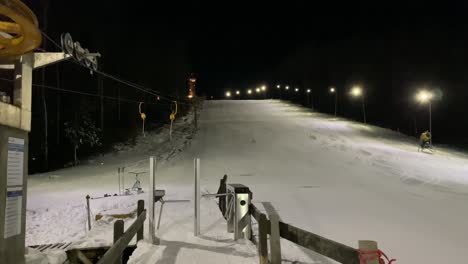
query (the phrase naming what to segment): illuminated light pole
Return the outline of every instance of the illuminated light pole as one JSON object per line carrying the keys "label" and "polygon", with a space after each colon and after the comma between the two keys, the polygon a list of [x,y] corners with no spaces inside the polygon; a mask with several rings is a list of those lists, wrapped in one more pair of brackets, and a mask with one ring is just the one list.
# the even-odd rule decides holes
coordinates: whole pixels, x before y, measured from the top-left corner
{"label": "illuminated light pole", "polygon": [[432,103],[431,102],[434,96],[432,92],[426,90],[422,90],[417,93],[416,98],[420,103],[427,103],[429,107],[429,131],[431,135],[430,140],[430,144],[432,147],[432,111],[431,107]]}
{"label": "illuminated light pole", "polygon": [[334,94],[335,99],[335,103],[334,112],[335,117],[337,117],[337,103],[338,105],[337,98],[337,91],[335,87],[330,87],[329,92],[333,94]]}
{"label": "illuminated light pole", "polygon": [[251,95],[252,94],[252,90],[250,89],[248,89],[247,92],[248,95]]}
{"label": "illuminated light pole", "polygon": [[267,92],[267,87],[264,85],[261,86],[261,91],[262,91],[264,95],[263,96],[264,99],[267,99],[267,94],[266,90]]}
{"label": "illuminated light pole", "polygon": [[279,85],[276,85],[277,90],[279,90],[279,99],[282,99],[282,94],[281,85],[277,84]]}
{"label": "illuminated light pole", "polygon": [[363,118],[365,124],[367,124],[366,119],[365,99],[365,97],[362,88],[358,86],[354,86],[351,90],[350,94],[354,97],[360,97],[362,98],[362,102]]}
{"label": "illuminated light pole", "polygon": [[226,98],[230,98],[231,96],[231,92],[229,91],[228,90],[225,94]]}
{"label": "illuminated light pole", "polygon": [[306,91],[307,93],[307,105],[310,106],[310,101],[311,89],[307,89]]}

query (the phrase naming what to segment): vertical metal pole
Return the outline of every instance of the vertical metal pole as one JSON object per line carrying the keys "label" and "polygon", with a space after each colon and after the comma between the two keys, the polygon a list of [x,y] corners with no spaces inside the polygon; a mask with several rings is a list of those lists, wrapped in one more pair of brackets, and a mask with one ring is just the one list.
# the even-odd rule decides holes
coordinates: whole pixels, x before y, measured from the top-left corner
{"label": "vertical metal pole", "polygon": [[120,99],[120,86],[118,89],[118,120],[119,122],[121,118],[121,114]]}
{"label": "vertical metal pole", "polygon": [[366,115],[365,102],[365,98],[363,94],[362,101],[363,113],[364,123],[367,124],[366,119]]}
{"label": "vertical metal pole", "polygon": [[101,75],[99,75],[98,78],[98,85],[100,97],[100,125],[101,133],[103,133],[104,129],[104,109],[103,92],[103,80]]}
{"label": "vertical metal pole", "polygon": [[159,215],[158,220],[157,226],[157,230],[159,230],[161,218],[163,210],[164,203],[161,198],[160,203],[161,203]]}
{"label": "vertical metal pole", "polygon": [[312,109],[314,110],[313,94],[313,91],[311,88],[310,97],[310,104]]}
{"label": "vertical metal pole", "polygon": [[432,136],[433,138],[432,131],[432,115],[431,102],[429,99],[429,131],[431,135],[430,140],[430,144],[432,147]]}
{"label": "vertical metal pole", "polygon": [[172,141],[172,128],[173,122],[171,119],[170,128],[170,132],[169,130],[170,134],[170,141]]}
{"label": "vertical metal pole", "polygon": [[198,121],[197,110],[197,106],[198,102],[195,102],[196,98],[193,98],[194,102],[193,100],[194,106],[194,119],[195,129],[199,128],[198,127]]}
{"label": "vertical metal pole", "polygon": [[337,117],[337,94],[338,92],[335,88],[335,117]]}
{"label": "vertical metal pole", "polygon": [[125,194],[125,189],[124,180],[125,172],[124,174],[125,168],[126,167],[122,167],[121,170],[122,175],[121,173],[122,188],[122,194]]}
{"label": "vertical metal pole", "polygon": [[194,228],[194,235],[197,236],[200,234],[200,196],[201,198],[200,191],[200,159],[195,157],[194,162],[195,186],[194,195],[195,195],[194,199],[195,203]]}
{"label": "vertical metal pole", "polygon": [[148,200],[149,212],[149,229],[151,240],[153,244],[159,244],[159,239],[156,237],[155,232],[154,212],[155,208],[155,200],[154,202],[155,197],[154,193],[155,189],[155,184],[156,166],[157,166],[156,162],[156,158],[154,156],[150,156],[150,165],[149,194]]}
{"label": "vertical metal pole", "polygon": [[121,186],[120,171],[120,166],[118,169],[118,179],[119,191],[119,195],[121,195]]}
{"label": "vertical metal pole", "polygon": [[89,201],[90,197],[88,194],[86,197],[87,206],[87,210],[88,226],[88,230],[91,230],[91,218],[90,209],[90,205]]}

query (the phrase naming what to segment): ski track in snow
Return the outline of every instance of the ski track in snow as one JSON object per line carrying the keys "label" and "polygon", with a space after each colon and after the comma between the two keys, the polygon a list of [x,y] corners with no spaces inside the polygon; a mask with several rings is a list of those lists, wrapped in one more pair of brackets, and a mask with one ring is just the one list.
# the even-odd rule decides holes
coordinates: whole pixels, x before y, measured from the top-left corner
{"label": "ski track in snow", "polygon": [[[468,257],[465,247],[468,243],[466,227],[468,196],[468,172],[467,155],[444,148],[437,148],[434,154],[417,152],[417,140],[410,138],[389,130],[312,112],[308,109],[276,100],[258,101],[206,101],[200,120],[200,130],[191,143],[187,144],[186,131],[181,133],[182,137],[176,144],[185,151],[172,152],[159,133],[150,134],[144,139],[140,138],[135,147],[122,147],[119,153],[98,158],[96,163],[30,177],[28,194],[27,237],[28,245],[72,241],[78,246],[101,245],[112,243],[112,219],[93,222],[94,230],[86,232],[85,195],[101,195],[105,193],[114,193],[117,188],[116,168],[125,164],[133,170],[148,170],[147,157],[157,152],[166,155],[178,154],[158,167],[156,186],[167,190],[168,199],[193,199],[193,157],[201,157],[202,191],[216,192],[221,176],[228,173],[228,182],[245,184],[251,188],[255,202],[262,209],[262,201],[278,212],[283,221],[356,248],[358,239],[377,240],[381,249],[400,263],[464,263]],[[232,234],[225,233],[225,225],[213,200],[204,200],[202,204],[202,238],[193,238],[193,202],[165,206],[161,228],[162,246],[154,246],[142,241],[129,263],[256,263],[258,259],[253,245],[232,243]],[[283,263],[335,263],[328,259],[282,240]],[[130,210],[135,207],[138,199],[146,195],[91,200],[93,214],[105,210]],[[147,183],[147,174],[140,177],[144,190]],[[131,176],[126,177],[127,186],[131,184]],[[128,219],[126,227],[133,221]]]}

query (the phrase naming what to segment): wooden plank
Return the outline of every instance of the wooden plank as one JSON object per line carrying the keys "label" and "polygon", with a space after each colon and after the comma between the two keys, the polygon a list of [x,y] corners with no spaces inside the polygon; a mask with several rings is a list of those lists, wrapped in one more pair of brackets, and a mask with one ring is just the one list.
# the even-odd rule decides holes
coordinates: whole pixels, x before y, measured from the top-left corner
{"label": "wooden plank", "polygon": [[[143,214],[144,208],[144,200],[138,200],[137,215],[140,216],[142,212]],[[144,225],[141,225],[140,229],[138,229],[137,236],[137,242],[143,239],[144,233]]]}
{"label": "wooden plank", "polygon": [[249,212],[254,219],[258,222],[259,222],[261,212],[257,209],[255,205],[251,203],[249,207]]}
{"label": "wooden plank", "polygon": [[144,223],[146,219],[146,210],[144,210],[142,214],[139,215],[137,219],[127,230],[118,240],[114,242],[114,244],[104,255],[99,261],[98,264],[102,264],[115,263],[119,258],[129,243]]}
{"label": "wooden plank", "polygon": [[359,264],[359,258],[357,250],[353,248],[320,236],[282,222],[279,222],[280,230],[280,236],[294,243],[337,261],[341,263],[352,264]]}
{"label": "wooden plank", "polygon": [[77,257],[83,264],[92,264],[92,262],[79,250],[76,251]]}
{"label": "wooden plank", "polygon": [[271,214],[273,215],[269,215],[270,219],[270,227],[271,231],[270,240],[270,255],[271,263],[274,264],[281,264],[282,260],[281,255],[280,232],[279,227],[279,216],[275,214]]}
{"label": "wooden plank", "polygon": [[258,245],[259,263],[262,264],[268,264],[268,255],[267,234],[267,224],[268,226],[266,215],[264,214],[260,214],[259,217],[258,226],[259,224],[258,231],[259,232]]}

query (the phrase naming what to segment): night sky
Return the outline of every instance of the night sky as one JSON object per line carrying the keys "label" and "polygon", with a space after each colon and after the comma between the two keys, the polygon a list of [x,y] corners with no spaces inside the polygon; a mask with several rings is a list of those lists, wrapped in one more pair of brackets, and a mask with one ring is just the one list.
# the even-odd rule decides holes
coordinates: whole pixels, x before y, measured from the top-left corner
{"label": "night sky", "polygon": [[[64,1],[49,1],[49,10],[45,11],[46,1],[29,2],[40,19],[42,28],[58,42],[61,32],[68,32],[87,49],[101,53],[100,66],[101,70],[165,93],[183,96],[186,92],[186,78],[191,71],[197,74],[199,94],[222,98],[226,89],[245,89],[268,83],[270,90],[269,97],[278,97],[272,91],[277,83],[313,89],[314,106],[321,112],[332,112],[332,105],[328,87],[335,86],[339,92],[339,115],[358,120],[362,119],[359,104],[348,97],[347,92],[353,84],[359,84],[365,89],[369,122],[414,136],[427,128],[428,120],[427,108],[416,103],[413,96],[422,87],[437,90],[439,97],[433,104],[434,142],[463,145],[468,143],[466,133],[468,122],[464,117],[468,112],[465,106],[468,97],[467,58],[468,37],[467,4],[462,1],[431,3],[364,2],[350,1],[344,4],[338,1],[290,1],[266,2],[240,1],[154,2],[151,7],[147,1],[83,1],[76,2]],[[85,74],[77,74],[72,65],[65,63],[60,68],[69,88],[79,89],[93,78]],[[46,50],[57,50],[51,43],[47,43]],[[305,98],[296,98],[298,103],[304,103]],[[111,82],[105,87],[114,87]]]}

